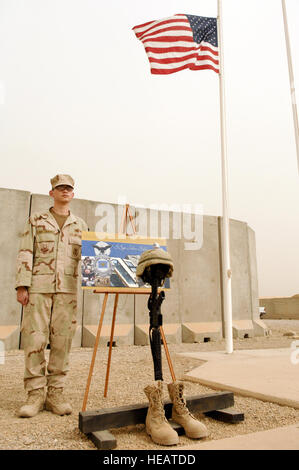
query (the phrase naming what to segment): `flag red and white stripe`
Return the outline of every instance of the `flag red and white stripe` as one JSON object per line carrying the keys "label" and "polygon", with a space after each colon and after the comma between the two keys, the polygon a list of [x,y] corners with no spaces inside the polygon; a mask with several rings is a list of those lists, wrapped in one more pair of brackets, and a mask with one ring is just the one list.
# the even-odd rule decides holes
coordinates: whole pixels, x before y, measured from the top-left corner
{"label": "flag red and white stripe", "polygon": [[133,30],[136,36],[143,44],[149,60],[152,74],[170,74],[187,68],[193,70],[211,69],[219,74],[219,68],[218,47],[213,46],[211,43],[203,41],[200,43],[195,42],[192,29],[186,15],[182,14],[179,14],[160,20],[148,22],[134,27]]}

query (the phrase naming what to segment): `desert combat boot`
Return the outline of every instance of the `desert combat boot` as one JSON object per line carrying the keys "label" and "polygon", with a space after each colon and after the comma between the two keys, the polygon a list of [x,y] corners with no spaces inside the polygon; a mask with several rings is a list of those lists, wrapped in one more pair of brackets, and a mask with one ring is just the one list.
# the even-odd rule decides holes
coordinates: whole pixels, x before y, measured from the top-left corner
{"label": "desert combat boot", "polygon": [[158,386],[150,385],[145,388],[144,391],[149,401],[149,405],[147,414],[146,419],[146,431],[151,437],[154,442],[161,445],[174,445],[178,444],[179,440],[177,432],[174,430],[168,422],[165,416],[164,407],[162,397],[162,389],[163,385],[161,381],[159,381]]}
{"label": "desert combat boot", "polygon": [[172,420],[179,424],[184,428],[186,436],[194,439],[198,439],[203,438],[208,436],[208,431],[205,425],[196,419],[189,411],[186,405],[186,402],[183,394],[184,388],[184,384],[180,382],[175,382],[168,385],[168,389],[170,398],[173,404],[172,411]]}
{"label": "desert combat boot", "polygon": [[61,415],[67,415],[72,413],[72,408],[63,395],[63,388],[59,388],[51,387],[52,386],[48,387],[48,391],[45,404],[45,407],[47,411],[51,411],[55,414]]}
{"label": "desert combat boot", "polygon": [[40,389],[35,389],[28,392],[28,395],[26,403],[21,407],[18,413],[19,418],[20,417],[28,417],[26,418],[32,417],[38,414],[44,408],[45,396],[44,388],[38,388]]}

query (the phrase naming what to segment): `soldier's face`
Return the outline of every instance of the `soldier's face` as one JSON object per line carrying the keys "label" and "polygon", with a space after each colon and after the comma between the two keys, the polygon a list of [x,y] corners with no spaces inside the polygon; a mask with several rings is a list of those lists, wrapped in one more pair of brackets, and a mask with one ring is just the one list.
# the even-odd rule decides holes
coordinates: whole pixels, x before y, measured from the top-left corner
{"label": "soldier's face", "polygon": [[49,192],[50,196],[53,197],[54,201],[56,202],[63,203],[67,203],[71,201],[73,199],[74,195],[73,189],[71,186],[65,185],[60,185],[55,188]]}

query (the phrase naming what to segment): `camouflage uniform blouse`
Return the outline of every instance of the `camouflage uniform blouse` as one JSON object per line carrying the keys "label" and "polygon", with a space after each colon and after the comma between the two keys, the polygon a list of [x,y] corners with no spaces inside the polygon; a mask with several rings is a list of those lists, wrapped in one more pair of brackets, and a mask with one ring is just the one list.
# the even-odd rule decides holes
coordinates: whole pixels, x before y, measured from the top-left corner
{"label": "camouflage uniform blouse", "polygon": [[61,230],[49,210],[44,212],[31,215],[28,220],[22,235],[17,260],[16,287],[23,286],[27,286],[32,293],[54,293],[58,292],[73,293],[77,292],[78,265],[81,257],[81,233],[88,230],[86,223],[80,218],[71,213],[66,220]]}

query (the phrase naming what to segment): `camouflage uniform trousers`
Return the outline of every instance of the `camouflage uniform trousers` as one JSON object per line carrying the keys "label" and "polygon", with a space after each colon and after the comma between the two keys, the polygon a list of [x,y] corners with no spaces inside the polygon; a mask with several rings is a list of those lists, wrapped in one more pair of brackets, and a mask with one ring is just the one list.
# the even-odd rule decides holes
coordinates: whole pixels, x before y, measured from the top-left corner
{"label": "camouflage uniform trousers", "polygon": [[[66,376],[69,369],[69,354],[73,337],[76,329],[77,295],[69,293],[41,294],[42,293],[29,293],[29,301],[24,309],[22,325],[22,336],[25,360],[24,388],[28,392],[34,389],[45,387],[47,385],[57,388],[64,387]],[[45,349],[50,342],[50,351],[48,365],[46,368]]]}

